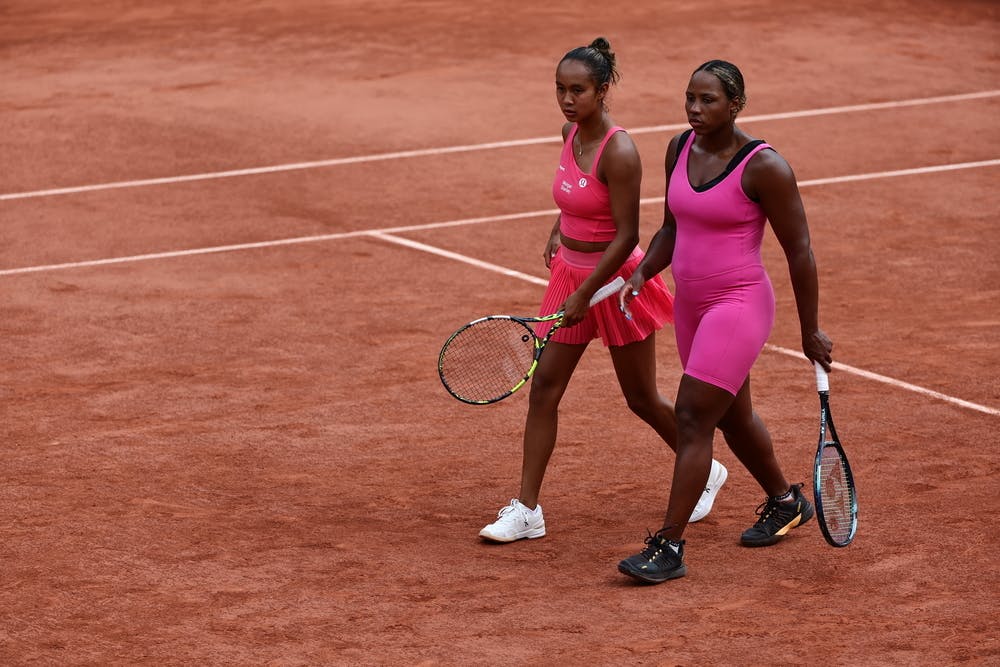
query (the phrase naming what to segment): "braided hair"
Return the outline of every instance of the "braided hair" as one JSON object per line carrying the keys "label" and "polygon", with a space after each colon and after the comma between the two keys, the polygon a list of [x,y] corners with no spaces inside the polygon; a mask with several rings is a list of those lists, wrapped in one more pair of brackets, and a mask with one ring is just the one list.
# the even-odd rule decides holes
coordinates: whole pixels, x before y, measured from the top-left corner
{"label": "braided hair", "polygon": [[729,62],[715,59],[705,62],[696,69],[693,74],[702,71],[708,72],[719,79],[728,98],[737,103],[737,113],[745,107],[746,101],[745,89],[743,76],[737,66]]}

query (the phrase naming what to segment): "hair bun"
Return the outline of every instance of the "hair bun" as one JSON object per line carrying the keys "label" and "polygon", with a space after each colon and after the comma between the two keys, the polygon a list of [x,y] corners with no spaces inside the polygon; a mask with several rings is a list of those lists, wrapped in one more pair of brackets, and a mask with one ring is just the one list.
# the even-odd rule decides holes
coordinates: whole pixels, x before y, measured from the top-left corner
{"label": "hair bun", "polygon": [[620,77],[617,70],[615,54],[611,50],[609,41],[605,37],[601,36],[596,38],[587,46],[577,47],[566,53],[560,63],[567,59],[580,61],[586,64],[591,73],[593,79],[598,87],[605,84],[616,84]]}
{"label": "hair bun", "polygon": [[594,39],[590,44],[590,48],[593,48],[603,52],[610,52],[610,43],[605,37],[601,36]]}
{"label": "hair bun", "polygon": [[604,36],[599,36],[590,43],[589,48],[596,50],[604,57],[612,71],[611,81],[615,83],[618,79],[615,54],[611,49],[609,41]]}

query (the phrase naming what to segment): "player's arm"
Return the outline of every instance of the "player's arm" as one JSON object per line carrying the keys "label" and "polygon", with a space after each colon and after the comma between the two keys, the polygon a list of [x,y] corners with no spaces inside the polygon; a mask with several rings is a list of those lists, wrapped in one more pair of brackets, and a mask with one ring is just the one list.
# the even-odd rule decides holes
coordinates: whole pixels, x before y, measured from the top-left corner
{"label": "player's arm", "polygon": [[674,168],[679,150],[679,141],[680,135],[672,138],[668,144],[664,160],[665,186],[663,221],[661,227],[654,235],[645,254],[644,258],[637,268],[636,272],[644,282],[666,269],[671,264],[676,238],[676,224],[675,219],[668,205],[669,183],[672,172]]}
{"label": "player's arm", "polygon": [[551,268],[551,261],[561,244],[560,238],[561,214],[557,214],[554,225],[546,242],[545,248],[543,252],[543,257],[546,268]]}
{"label": "player's arm", "polygon": [[[546,268],[551,268],[551,260],[561,245],[560,236],[561,216],[557,214],[554,225],[546,242],[543,252],[543,257]],[[574,123],[566,122],[562,128],[562,136],[564,144]]]}
{"label": "player's arm", "polygon": [[619,304],[623,311],[628,312],[627,305],[641,289],[644,283],[664,270],[671,263],[676,239],[676,223],[667,203],[670,177],[676,162],[679,146],[679,135],[672,138],[668,145],[664,160],[665,186],[663,221],[661,227],[653,236],[644,257],[631,277],[627,280],[619,298]]}
{"label": "player's arm", "polygon": [[565,303],[565,324],[570,325],[579,321],[585,316],[588,302],[597,290],[610,281],[632,252],[639,240],[639,207],[642,167],[638,151],[630,136],[624,132],[616,132],[607,142],[598,167],[598,174],[608,187],[611,214],[616,228],[616,235],[602,255],[601,259],[591,274]]}
{"label": "player's arm", "polygon": [[819,289],[817,271],[804,208],[793,171],[786,161],[774,151],[764,150],[757,153],[750,161],[744,174],[743,186],[746,194],[760,203],[785,254],[797,308],[802,338],[802,347],[806,357],[821,364],[825,370],[830,371],[832,343],[819,327],[818,316]]}

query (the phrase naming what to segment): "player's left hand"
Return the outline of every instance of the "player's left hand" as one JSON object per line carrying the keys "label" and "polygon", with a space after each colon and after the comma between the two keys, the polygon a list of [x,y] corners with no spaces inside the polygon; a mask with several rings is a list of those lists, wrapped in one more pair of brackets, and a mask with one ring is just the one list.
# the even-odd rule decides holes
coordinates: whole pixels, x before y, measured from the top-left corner
{"label": "player's left hand", "polygon": [[832,368],[832,355],[833,343],[822,330],[818,329],[811,332],[803,333],[802,340],[802,348],[806,357],[812,361],[820,364],[826,372],[831,372]]}

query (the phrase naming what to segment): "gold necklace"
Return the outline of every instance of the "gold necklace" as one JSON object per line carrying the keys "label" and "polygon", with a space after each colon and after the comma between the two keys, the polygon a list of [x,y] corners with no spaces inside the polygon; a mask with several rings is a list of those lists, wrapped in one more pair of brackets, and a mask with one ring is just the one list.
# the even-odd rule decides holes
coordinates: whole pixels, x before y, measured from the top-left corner
{"label": "gold necklace", "polygon": [[584,150],[584,145],[582,139],[578,131],[574,139],[579,142],[580,147],[578,152],[574,151],[577,157],[582,157]]}

